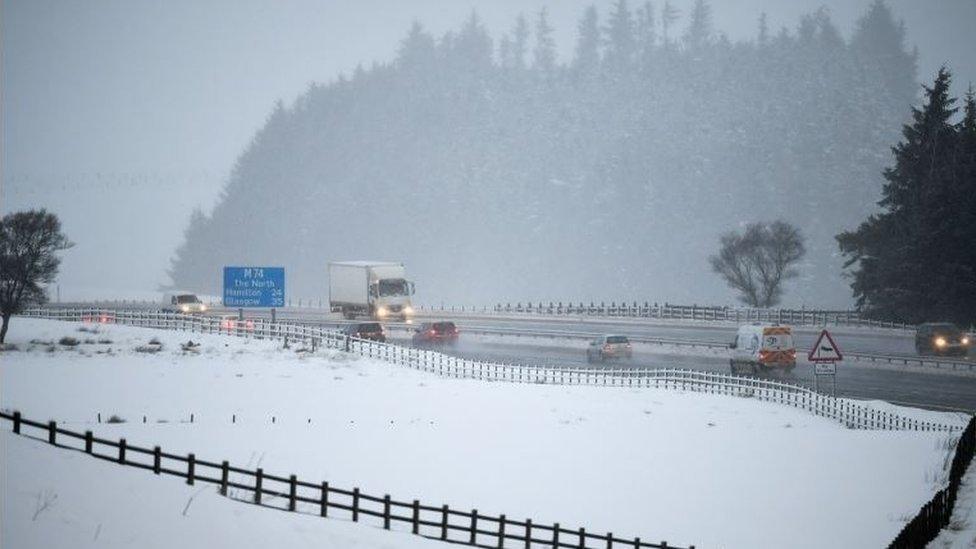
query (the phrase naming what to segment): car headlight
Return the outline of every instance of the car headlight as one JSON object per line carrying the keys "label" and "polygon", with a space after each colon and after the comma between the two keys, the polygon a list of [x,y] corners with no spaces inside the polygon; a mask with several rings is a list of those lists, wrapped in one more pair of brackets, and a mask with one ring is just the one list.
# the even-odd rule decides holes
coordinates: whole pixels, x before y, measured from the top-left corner
{"label": "car headlight", "polygon": [[935,340],[935,345],[938,347],[942,347],[946,346],[947,342],[945,338],[943,337],[937,337]]}
{"label": "car headlight", "polygon": [[207,309],[206,305],[201,304],[200,306],[200,310],[201,312],[205,312]]}
{"label": "car headlight", "polygon": [[411,315],[414,313],[414,309],[410,305],[406,305],[403,309],[404,314]]}
{"label": "car headlight", "polygon": [[382,317],[387,315],[388,311],[386,307],[379,307],[376,312],[378,316]]}
{"label": "car headlight", "polygon": [[184,312],[188,312],[189,310],[189,306],[187,305],[182,305],[181,307],[181,311]]}
{"label": "car headlight", "polygon": [[963,337],[961,340],[962,345],[968,345],[970,342],[969,338],[967,337]]}

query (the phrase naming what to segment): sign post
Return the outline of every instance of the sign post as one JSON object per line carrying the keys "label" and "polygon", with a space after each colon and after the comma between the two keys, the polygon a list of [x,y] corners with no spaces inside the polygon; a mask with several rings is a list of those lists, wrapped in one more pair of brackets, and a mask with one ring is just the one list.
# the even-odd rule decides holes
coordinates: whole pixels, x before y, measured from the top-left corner
{"label": "sign post", "polygon": [[223,298],[225,307],[241,309],[240,314],[243,308],[271,308],[284,306],[285,300],[285,282],[284,267],[223,267]]}
{"label": "sign post", "polygon": [[825,328],[820,334],[814,345],[808,353],[808,360],[814,364],[815,368],[815,390],[819,392],[819,378],[822,376],[831,376],[831,395],[836,397],[836,363],[843,360],[841,352],[828,331]]}

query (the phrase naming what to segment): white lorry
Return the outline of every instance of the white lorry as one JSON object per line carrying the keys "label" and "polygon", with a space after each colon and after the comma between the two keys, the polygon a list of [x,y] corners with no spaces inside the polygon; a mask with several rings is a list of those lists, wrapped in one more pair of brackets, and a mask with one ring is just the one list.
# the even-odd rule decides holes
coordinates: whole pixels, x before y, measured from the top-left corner
{"label": "white lorry", "polygon": [[341,312],[344,318],[351,319],[362,314],[378,320],[397,318],[408,321],[413,315],[411,296],[414,292],[414,284],[406,279],[405,269],[402,263],[370,261],[329,262],[329,297],[330,309],[334,312]]}

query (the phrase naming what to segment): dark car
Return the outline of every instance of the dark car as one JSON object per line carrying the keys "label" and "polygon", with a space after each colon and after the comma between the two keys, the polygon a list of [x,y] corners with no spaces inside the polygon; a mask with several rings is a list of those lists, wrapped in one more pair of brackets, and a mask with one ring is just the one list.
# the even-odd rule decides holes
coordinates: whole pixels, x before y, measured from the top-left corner
{"label": "dark car", "polygon": [[955,325],[951,323],[926,323],[918,326],[915,338],[915,344],[918,354],[936,354],[964,356],[968,354],[971,343],[969,337],[965,334]]}
{"label": "dark car", "polygon": [[386,335],[384,330],[380,323],[376,322],[360,322],[349,324],[343,327],[342,331],[345,335],[356,338],[381,342],[386,342]]}
{"label": "dark car", "polygon": [[459,334],[459,330],[453,322],[446,321],[442,322],[429,322],[421,324],[415,331],[412,338],[413,344],[417,346],[421,346],[443,344],[452,344],[456,343]]}

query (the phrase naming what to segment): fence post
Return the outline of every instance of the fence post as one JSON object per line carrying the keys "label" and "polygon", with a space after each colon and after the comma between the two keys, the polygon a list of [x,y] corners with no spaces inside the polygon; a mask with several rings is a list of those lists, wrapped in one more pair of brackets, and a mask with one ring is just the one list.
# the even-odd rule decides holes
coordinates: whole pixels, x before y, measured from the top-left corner
{"label": "fence post", "polygon": [[296,475],[292,474],[289,479],[289,511],[296,511],[297,480]]}
{"label": "fence post", "polygon": [[579,532],[579,549],[584,549],[585,547],[585,537],[586,539],[585,528],[580,527]]}
{"label": "fence post", "polygon": [[469,545],[476,545],[477,533],[477,525],[478,513],[476,509],[473,509],[471,515],[470,539]]}
{"label": "fence post", "polygon": [[189,453],[187,460],[188,465],[187,478],[187,485],[194,485],[195,471],[195,456],[193,453]]}
{"label": "fence post", "polygon": [[554,523],[553,530],[553,534],[552,545],[553,549],[559,549],[559,539],[560,527],[559,523]]}
{"label": "fence post", "polygon": [[358,522],[359,508],[359,501],[360,491],[358,487],[353,489],[352,515],[352,522]]}
{"label": "fence post", "polygon": [[56,421],[50,421],[48,425],[48,431],[49,429],[48,438],[48,442],[53,445],[56,443]]}
{"label": "fence post", "polygon": [[612,532],[608,532],[606,538],[607,542],[607,546],[606,544],[607,549],[612,549],[613,545],[613,536]]}
{"label": "fence post", "polygon": [[390,495],[386,494],[383,499],[384,508],[383,511],[384,529],[389,530],[390,528]]}
{"label": "fence post", "polygon": [[419,534],[419,500],[413,500],[412,508],[413,512],[412,517],[412,534]]}
{"label": "fence post", "polygon": [[221,465],[221,477],[220,494],[226,496],[228,489],[229,467],[228,461],[224,460]]}
{"label": "fence post", "polygon": [[257,468],[255,475],[255,486],[254,503],[260,505],[261,503],[261,495],[263,475],[263,471],[261,468]]}
{"label": "fence post", "polygon": [[21,426],[21,412],[15,411],[13,415],[13,430],[14,434],[20,434]]}
{"label": "fence post", "polygon": [[448,526],[448,522],[449,510],[448,505],[444,504],[442,507],[441,537],[441,540],[447,540]]}
{"label": "fence post", "polygon": [[498,548],[501,549],[504,547],[505,534],[506,516],[502,513],[499,518],[498,543]]}
{"label": "fence post", "polygon": [[118,463],[123,464],[125,463],[126,441],[126,438],[121,438],[119,444],[119,448]]}
{"label": "fence post", "polygon": [[85,453],[90,454],[92,453],[93,439],[93,435],[91,431],[85,431]]}
{"label": "fence post", "polygon": [[161,450],[160,446],[155,446],[153,453],[154,460],[153,465],[153,470],[154,474],[160,474],[161,464]]}

